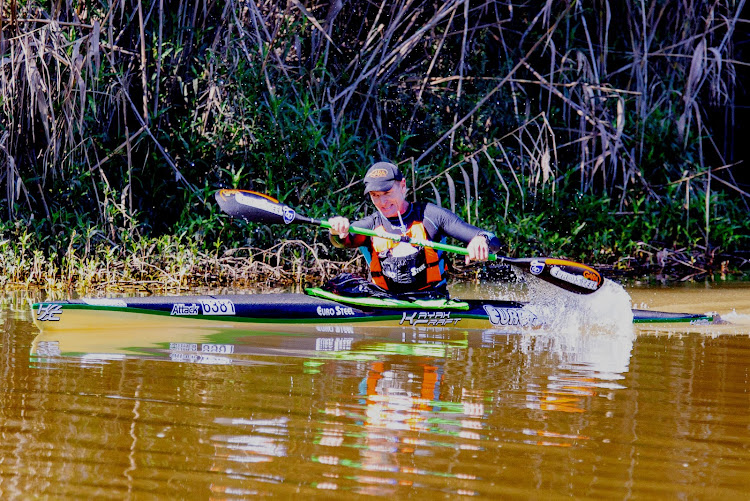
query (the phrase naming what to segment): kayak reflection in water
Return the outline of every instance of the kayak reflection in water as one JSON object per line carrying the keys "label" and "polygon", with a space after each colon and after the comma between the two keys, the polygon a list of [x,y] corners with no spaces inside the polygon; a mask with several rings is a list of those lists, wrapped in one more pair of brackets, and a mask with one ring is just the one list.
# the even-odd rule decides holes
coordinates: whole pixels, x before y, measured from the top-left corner
{"label": "kayak reflection in water", "polygon": [[443,243],[448,236],[468,244],[466,262],[487,260],[490,252],[497,252],[501,244],[493,232],[486,231],[465,222],[454,213],[433,204],[419,201],[411,203],[406,200],[407,187],[405,178],[396,165],[388,162],[378,162],[370,167],[364,179],[365,187],[364,194],[369,195],[377,210],[363,219],[350,223],[348,218],[337,216],[327,220],[331,226],[330,240],[334,246],[342,248],[360,248],[369,265],[371,282],[390,293],[421,298],[448,297],[444,276],[445,268],[442,252],[431,248],[414,246],[405,242],[395,242],[386,238],[372,237],[349,233],[350,226]]}

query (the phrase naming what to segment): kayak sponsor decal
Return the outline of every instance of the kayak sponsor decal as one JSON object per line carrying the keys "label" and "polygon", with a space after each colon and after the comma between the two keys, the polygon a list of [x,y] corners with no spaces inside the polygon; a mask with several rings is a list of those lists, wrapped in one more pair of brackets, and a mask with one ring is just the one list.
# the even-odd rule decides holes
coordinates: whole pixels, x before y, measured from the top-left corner
{"label": "kayak sponsor decal", "polygon": [[40,303],[37,313],[37,321],[59,321],[60,319],[58,315],[62,315],[63,311],[62,305],[58,304],[50,304]]}
{"label": "kayak sponsor decal", "polygon": [[333,333],[342,334],[354,334],[354,326],[338,325],[319,325],[315,327],[317,332]]}
{"label": "kayak sponsor decal", "polygon": [[230,354],[234,353],[234,345],[228,344],[202,344],[200,350],[202,353],[223,354]]}
{"label": "kayak sponsor decal", "polygon": [[451,312],[443,312],[439,311],[433,312],[423,312],[414,312],[410,314],[405,312],[402,313],[402,318],[400,322],[400,325],[408,324],[414,326],[420,325],[435,326],[457,325],[462,318],[460,317],[451,317]]}
{"label": "kayak sponsor decal", "polygon": [[208,315],[216,316],[217,315],[236,315],[235,307],[231,300],[209,299],[204,299],[196,303],[177,303],[173,305],[170,315],[175,316],[187,316]]}
{"label": "kayak sponsor decal", "polygon": [[348,307],[337,306],[333,307],[327,307],[317,306],[316,311],[317,315],[323,317],[329,317],[352,316],[356,315],[352,307]]}
{"label": "kayak sponsor decal", "polygon": [[235,306],[231,300],[225,299],[205,299],[200,301],[203,315],[236,315]]}
{"label": "kayak sponsor decal", "polygon": [[518,308],[502,308],[489,305],[482,306],[488,315],[490,321],[493,325],[514,326],[536,326],[540,323],[536,315],[528,311]]}
{"label": "kayak sponsor decal", "polygon": [[127,303],[123,300],[104,298],[99,299],[83,299],[84,303],[91,306],[118,307],[123,308],[127,307]]}
{"label": "kayak sponsor decal", "polygon": [[[550,267],[550,275],[562,281],[588,289],[593,290],[597,290],[599,286],[599,282],[590,279],[583,276],[572,274],[567,272],[556,266]],[[587,271],[586,273],[591,273]]]}
{"label": "kayak sponsor decal", "polygon": [[530,273],[534,275],[539,275],[543,272],[545,265],[544,261],[538,260],[532,260],[530,266]]}
{"label": "kayak sponsor decal", "polygon": [[296,217],[296,213],[292,208],[288,207],[284,206],[286,207],[283,207],[283,220],[285,224],[289,224],[293,222]]}
{"label": "kayak sponsor decal", "polygon": [[353,338],[342,338],[339,337],[335,338],[316,338],[315,351],[350,351],[354,340]]}
{"label": "kayak sponsor decal", "polygon": [[178,303],[173,305],[170,315],[175,316],[190,316],[199,315],[200,309],[198,304],[190,304]]}

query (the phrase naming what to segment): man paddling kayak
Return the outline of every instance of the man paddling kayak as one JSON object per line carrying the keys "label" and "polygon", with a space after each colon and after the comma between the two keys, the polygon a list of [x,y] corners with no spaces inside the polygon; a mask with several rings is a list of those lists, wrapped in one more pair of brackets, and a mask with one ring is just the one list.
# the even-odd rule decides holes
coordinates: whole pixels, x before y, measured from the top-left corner
{"label": "man paddling kayak", "polygon": [[[387,214],[374,214],[350,227],[348,219],[340,218],[336,221],[311,218],[266,195],[246,190],[224,189],[216,192],[215,197],[222,210],[232,216],[251,222],[269,224],[310,224],[334,230],[333,234],[339,239],[335,243],[342,247],[362,247],[371,264],[372,278],[388,287],[390,282],[395,290],[410,291],[408,297],[424,297],[431,294],[417,294],[412,291],[427,290],[442,283],[443,267],[440,252],[458,253],[475,260],[487,259],[515,267],[559,288],[579,294],[592,294],[602,287],[604,280],[598,271],[583,264],[563,259],[538,257],[524,257],[514,258],[487,252],[498,247],[499,242],[493,234],[465,223],[452,213],[429,204],[419,203],[409,204],[405,199],[406,186],[403,176],[392,163],[382,168],[373,166],[366,183],[366,193],[370,193],[377,208]],[[369,295],[373,292],[390,296],[394,295],[361,278],[357,281],[352,278],[336,281],[331,291],[347,291],[359,295]],[[423,264],[416,255],[411,266],[404,260],[386,258],[408,257],[419,252],[410,245],[432,249],[433,253],[425,250]],[[470,244],[470,249],[433,241],[447,236],[453,236]],[[407,235],[388,233],[388,227],[393,232],[394,224]],[[369,237],[365,239],[350,238],[348,233]],[[360,224],[367,225],[374,229],[363,228]],[[397,245],[391,244],[388,240],[395,241]],[[400,269],[399,263],[407,265]],[[418,237],[426,234],[427,239]]]}
{"label": "man paddling kayak", "polygon": [[444,264],[441,251],[424,247],[416,247],[404,242],[394,242],[389,239],[348,233],[351,226],[383,232],[400,234],[411,238],[442,242],[449,236],[468,244],[466,262],[487,260],[490,252],[497,252],[500,246],[499,240],[492,232],[486,231],[465,222],[456,214],[430,203],[422,202],[409,203],[406,199],[406,181],[397,166],[388,162],[378,162],[371,166],[364,179],[365,187],[364,194],[369,195],[377,210],[365,218],[351,223],[347,218],[338,216],[329,219],[331,241],[334,246],[342,248],[360,248],[369,264],[371,282],[395,294],[433,291],[445,296]]}

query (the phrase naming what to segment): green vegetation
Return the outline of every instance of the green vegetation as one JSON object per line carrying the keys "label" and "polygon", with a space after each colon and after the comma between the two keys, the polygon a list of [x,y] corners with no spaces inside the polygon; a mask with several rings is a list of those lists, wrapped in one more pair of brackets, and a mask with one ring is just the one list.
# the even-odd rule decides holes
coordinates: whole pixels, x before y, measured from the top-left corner
{"label": "green vegetation", "polygon": [[706,119],[708,106],[730,106],[735,98],[735,28],[740,14],[735,2],[670,1],[626,2],[488,2],[399,0],[321,4],[299,1],[214,2],[100,1],[49,3],[34,1],[4,3],[0,15],[0,188],[0,284],[82,287],[123,284],[160,287],[240,282],[313,280],[345,266],[362,266],[353,254],[331,249],[324,234],[298,226],[270,228],[233,222],[217,212],[211,194],[219,187],[241,187],[266,193],[317,218],[340,214],[355,218],[369,209],[358,182],[371,162],[386,158],[400,163],[417,196],[454,209],[466,219],[503,234],[512,255],[553,254],[596,264],[611,272],[654,271],[685,277],[746,270],[742,252],[750,248],[747,198]]}

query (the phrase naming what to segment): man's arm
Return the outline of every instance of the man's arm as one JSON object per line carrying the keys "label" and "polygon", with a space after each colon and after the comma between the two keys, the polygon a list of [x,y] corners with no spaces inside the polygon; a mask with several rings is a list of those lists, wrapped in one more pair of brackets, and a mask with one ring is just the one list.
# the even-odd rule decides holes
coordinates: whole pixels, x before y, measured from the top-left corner
{"label": "man's arm", "polygon": [[429,203],[425,209],[425,220],[435,226],[436,230],[441,231],[451,237],[468,244],[466,249],[469,253],[467,257],[467,261],[474,260],[482,261],[487,260],[490,252],[497,253],[500,249],[501,243],[495,234],[467,223],[458,216],[450,211],[436,206]]}

